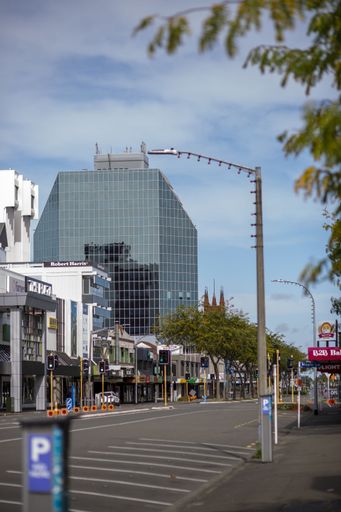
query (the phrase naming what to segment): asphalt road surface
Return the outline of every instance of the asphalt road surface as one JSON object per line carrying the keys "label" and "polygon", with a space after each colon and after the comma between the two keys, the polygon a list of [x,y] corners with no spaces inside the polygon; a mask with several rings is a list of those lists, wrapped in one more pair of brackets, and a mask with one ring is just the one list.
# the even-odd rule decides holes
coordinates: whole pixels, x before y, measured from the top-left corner
{"label": "asphalt road surface", "polygon": [[[135,407],[122,407],[114,412],[78,416],[71,423],[69,463],[69,512],[114,512],[158,511],[165,510],[211,483],[224,474],[235,470],[254,454],[258,435],[258,407],[255,401],[246,402],[202,403],[176,404],[173,408],[153,407],[150,403]],[[22,431],[19,423],[20,415],[0,416],[0,512],[16,512],[22,510],[22,485],[27,468],[22,467]]]}

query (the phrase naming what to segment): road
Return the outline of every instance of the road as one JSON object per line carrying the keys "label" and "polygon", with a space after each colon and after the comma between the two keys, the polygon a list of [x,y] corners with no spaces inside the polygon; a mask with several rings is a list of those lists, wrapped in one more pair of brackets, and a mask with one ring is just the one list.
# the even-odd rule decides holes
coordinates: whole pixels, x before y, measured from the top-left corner
{"label": "road", "polygon": [[[167,510],[173,504],[190,496],[224,473],[233,471],[254,454],[258,427],[257,417],[258,409],[256,402],[241,402],[176,404],[171,410],[160,406],[156,408],[149,404],[132,408],[123,406],[112,413],[79,416],[71,422],[69,467],[70,475],[70,491],[69,508],[71,512],[104,512],[108,511],[141,512]],[[16,512],[22,509],[22,490],[23,472],[26,468],[22,468],[22,434],[17,415],[0,416],[0,508],[2,512]]]}

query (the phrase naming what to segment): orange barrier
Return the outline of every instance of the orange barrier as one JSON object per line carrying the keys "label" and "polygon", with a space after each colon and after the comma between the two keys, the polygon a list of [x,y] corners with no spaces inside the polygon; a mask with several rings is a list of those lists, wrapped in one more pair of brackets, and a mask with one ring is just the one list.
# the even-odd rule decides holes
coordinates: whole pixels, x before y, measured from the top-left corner
{"label": "orange barrier", "polygon": [[108,406],[108,410],[111,411],[115,410],[114,409],[114,405],[113,404],[109,404]]}
{"label": "orange barrier", "polygon": [[83,406],[82,411],[85,412],[89,412],[90,408],[89,410],[89,406],[85,406],[87,405]]}
{"label": "orange barrier", "polygon": [[107,406],[104,404],[102,404],[101,409],[102,411],[106,411],[107,410]]}
{"label": "orange barrier", "polygon": [[96,405],[92,405],[91,407],[91,411],[94,412],[98,411],[97,410],[97,406]]}
{"label": "orange barrier", "polygon": [[68,414],[68,410],[66,408],[62,408],[60,411],[60,414],[65,416],[66,415]]}
{"label": "orange barrier", "polygon": [[329,407],[331,407],[335,405],[335,400],[333,399],[328,399],[326,402]]}
{"label": "orange barrier", "polygon": [[50,417],[54,416],[54,411],[50,409],[50,410],[47,411],[47,416]]}
{"label": "orange barrier", "polygon": [[53,411],[53,415],[60,415],[60,410],[58,409],[54,409]]}
{"label": "orange barrier", "polygon": [[74,407],[73,410],[75,413],[79,413],[80,411],[80,407],[76,406],[78,407]]}

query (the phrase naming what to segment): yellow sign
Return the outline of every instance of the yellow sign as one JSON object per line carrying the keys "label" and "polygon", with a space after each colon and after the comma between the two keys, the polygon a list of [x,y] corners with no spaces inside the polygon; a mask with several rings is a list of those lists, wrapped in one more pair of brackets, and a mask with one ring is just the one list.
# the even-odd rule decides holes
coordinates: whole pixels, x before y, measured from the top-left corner
{"label": "yellow sign", "polygon": [[48,320],[48,327],[49,329],[53,329],[57,330],[57,319],[54,317],[49,317]]}

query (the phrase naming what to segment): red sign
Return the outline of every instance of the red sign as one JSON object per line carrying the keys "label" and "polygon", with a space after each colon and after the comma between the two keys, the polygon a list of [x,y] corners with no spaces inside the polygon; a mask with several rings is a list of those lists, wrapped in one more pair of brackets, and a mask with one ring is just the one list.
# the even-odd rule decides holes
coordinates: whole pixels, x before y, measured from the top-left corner
{"label": "red sign", "polygon": [[341,361],[341,347],[323,347],[325,348],[317,347],[308,347],[308,359],[311,361]]}

